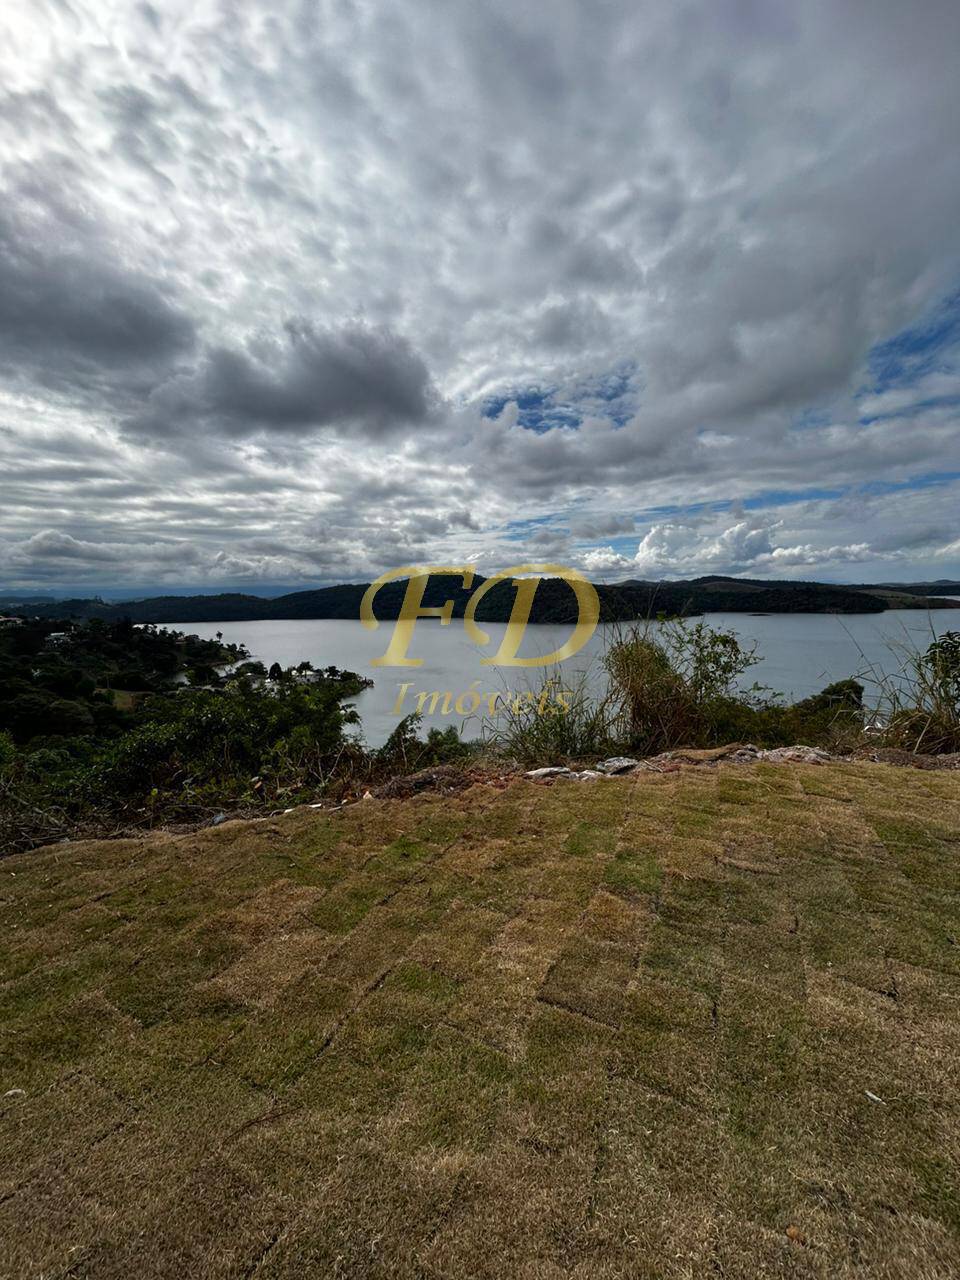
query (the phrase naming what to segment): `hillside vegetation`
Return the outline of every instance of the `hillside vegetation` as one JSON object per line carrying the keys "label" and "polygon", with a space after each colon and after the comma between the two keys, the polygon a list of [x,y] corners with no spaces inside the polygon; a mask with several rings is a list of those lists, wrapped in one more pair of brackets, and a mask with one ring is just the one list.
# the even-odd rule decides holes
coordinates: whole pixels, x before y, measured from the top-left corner
{"label": "hillside vegetation", "polygon": [[949,1277],[960,1273],[960,1018],[960,775],[861,765],[815,768],[757,765],[554,785],[478,785],[461,794],[363,802],[329,815],[306,811],[184,835],[58,845],[2,862],[0,1149],[4,1150],[0,1273],[18,1277],[491,1277],[650,1277]]}
{"label": "hillside vegetation", "polygon": [[371,683],[363,677],[331,667],[316,672],[308,661],[287,669],[239,660],[249,655],[239,646],[124,621],[108,624],[97,618],[80,625],[66,619],[54,622],[37,620],[0,627],[0,855],[78,832],[93,835],[185,817],[210,820],[224,805],[283,803],[310,783],[318,787],[329,781],[330,765],[345,755],[344,727],[358,719],[346,701]]}

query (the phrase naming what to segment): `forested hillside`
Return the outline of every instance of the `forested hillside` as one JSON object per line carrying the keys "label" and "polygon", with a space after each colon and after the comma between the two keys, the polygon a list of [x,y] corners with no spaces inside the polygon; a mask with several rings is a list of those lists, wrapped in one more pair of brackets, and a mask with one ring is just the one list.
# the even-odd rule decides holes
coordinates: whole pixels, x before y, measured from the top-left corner
{"label": "forested hillside", "polygon": [[[844,586],[811,582],[783,582],[710,576],[683,582],[629,582],[595,585],[601,602],[601,621],[629,621],[665,615],[688,616],[708,612],[797,613],[877,613],[889,608],[960,608],[960,601],[914,594],[905,588]],[[238,593],[188,596],[167,596],[113,603],[94,598],[25,605],[13,611],[36,617],[127,619],[139,622],[206,622],[269,619],[357,619],[367,584],[344,584],[286,594],[272,599]],[[568,622],[576,619],[576,600],[570,587],[561,578],[542,579],[536,595],[530,621],[537,623]],[[425,592],[424,605],[435,608],[452,598],[455,617],[461,617],[472,592],[487,580],[477,574],[470,590],[463,588],[460,578],[433,574]],[[508,580],[495,585],[477,606],[478,621],[504,622],[509,619],[515,592]],[[395,619],[399,614],[407,583],[401,580],[387,584],[376,594],[375,613],[382,620]]]}

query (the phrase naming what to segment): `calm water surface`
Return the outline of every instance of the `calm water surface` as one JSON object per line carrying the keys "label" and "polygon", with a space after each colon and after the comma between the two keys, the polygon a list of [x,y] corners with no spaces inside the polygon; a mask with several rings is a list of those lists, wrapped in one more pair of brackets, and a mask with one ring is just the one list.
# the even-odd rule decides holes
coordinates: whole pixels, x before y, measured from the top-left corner
{"label": "calm water surface", "polygon": [[[483,653],[495,653],[506,624],[484,624],[493,642],[483,651],[468,639],[458,619],[446,627],[431,619],[417,624],[409,655],[423,659],[423,666],[402,669],[372,667],[371,662],[386,650],[392,624],[386,622],[373,632],[356,622],[340,620],[274,620],[216,623],[171,623],[172,627],[211,639],[219,630],[227,641],[245,644],[254,659],[288,666],[307,660],[317,667],[332,665],[353,670],[374,680],[376,685],[356,698],[364,738],[370,746],[381,745],[399,720],[394,708],[404,682],[411,685],[403,704],[403,713],[416,709],[415,693],[434,690],[464,693],[475,680],[483,692],[529,687],[538,681],[538,670],[482,666]],[[760,683],[791,699],[806,697],[833,681],[863,674],[871,667],[892,675],[901,669],[903,647],[925,648],[936,634],[960,629],[960,610],[892,611],[879,614],[847,615],[759,615],[720,613],[704,615],[710,626],[733,629],[745,644],[755,643],[762,661],[748,672],[744,684]],[[583,671],[599,684],[598,660],[616,629],[601,626],[583,651],[563,663],[562,673],[572,684]],[[529,626],[522,655],[549,654],[569,637],[569,626]],[[479,733],[480,718],[437,714],[424,718],[425,727],[455,723],[468,738]]]}

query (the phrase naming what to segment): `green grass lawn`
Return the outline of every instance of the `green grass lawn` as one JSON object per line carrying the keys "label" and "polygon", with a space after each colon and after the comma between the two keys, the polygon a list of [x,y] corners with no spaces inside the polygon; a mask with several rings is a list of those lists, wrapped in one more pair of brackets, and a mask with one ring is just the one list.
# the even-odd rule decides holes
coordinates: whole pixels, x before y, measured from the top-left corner
{"label": "green grass lawn", "polygon": [[825,1276],[954,1277],[960,1274],[960,776],[865,765],[821,768],[758,765],[585,783],[475,787],[462,795],[365,802],[329,816],[311,811],[184,836],[61,845],[0,862],[2,1068],[0,1082],[0,1274],[13,1277],[441,1277],[554,1278]]}

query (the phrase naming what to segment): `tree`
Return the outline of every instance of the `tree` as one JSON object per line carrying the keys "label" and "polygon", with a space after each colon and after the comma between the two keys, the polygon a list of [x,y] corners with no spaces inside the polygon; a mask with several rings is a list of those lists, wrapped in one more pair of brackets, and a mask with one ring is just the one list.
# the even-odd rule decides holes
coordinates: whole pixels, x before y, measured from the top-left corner
{"label": "tree", "polygon": [[191,668],[188,672],[188,678],[191,685],[198,686],[215,684],[218,680],[218,674],[216,670],[212,665],[201,663]]}

